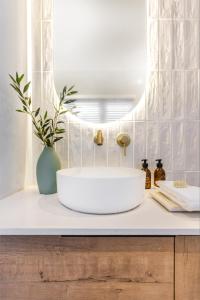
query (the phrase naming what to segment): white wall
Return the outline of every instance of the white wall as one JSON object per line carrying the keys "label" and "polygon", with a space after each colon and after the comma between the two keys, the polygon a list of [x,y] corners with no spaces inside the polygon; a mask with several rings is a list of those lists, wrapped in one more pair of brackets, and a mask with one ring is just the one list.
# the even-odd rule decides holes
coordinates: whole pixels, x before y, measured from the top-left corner
{"label": "white wall", "polygon": [[15,93],[10,89],[8,74],[16,71],[26,73],[26,0],[0,0],[0,198],[15,192],[23,188],[25,171],[25,154],[26,132],[26,118],[22,115],[18,114],[15,110],[18,104]]}

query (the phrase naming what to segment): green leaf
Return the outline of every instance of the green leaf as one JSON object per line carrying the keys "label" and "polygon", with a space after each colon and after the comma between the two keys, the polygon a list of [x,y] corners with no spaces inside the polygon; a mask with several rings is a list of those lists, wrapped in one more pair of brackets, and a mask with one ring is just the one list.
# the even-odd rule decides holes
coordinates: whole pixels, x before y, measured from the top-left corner
{"label": "green leaf", "polygon": [[37,127],[37,123],[33,120],[32,122],[35,127]]}
{"label": "green leaf", "polygon": [[29,82],[24,86],[23,93],[26,93],[29,88],[31,82]]}
{"label": "green leaf", "polygon": [[10,73],[9,76],[14,83],[16,83],[16,81]]}
{"label": "green leaf", "polygon": [[42,128],[45,129],[48,125],[48,123],[44,123],[46,124],[43,124]]}
{"label": "green leaf", "polygon": [[[55,111],[58,112],[59,112],[59,111],[55,105],[53,105]],[[62,101],[64,100],[60,100],[60,104],[62,104]]]}
{"label": "green leaf", "polygon": [[54,132],[49,133],[46,137],[46,139],[48,139],[54,135]]}
{"label": "green leaf", "polygon": [[48,131],[49,131],[50,127],[47,127],[44,131],[44,135],[45,137]]}
{"label": "green leaf", "polygon": [[24,113],[24,111],[19,109],[16,109],[17,113],[18,112]]}
{"label": "green leaf", "polygon": [[58,134],[61,133],[65,133],[65,129],[63,128],[58,129],[60,128],[56,128],[55,132]]}
{"label": "green leaf", "polygon": [[12,86],[15,91],[22,97],[23,97],[23,95],[20,90],[16,85],[10,84],[10,86]]}
{"label": "green leaf", "polygon": [[35,117],[37,117],[40,111],[40,107],[36,110],[35,115]]}
{"label": "green leaf", "polygon": [[56,137],[53,142],[55,143],[56,142],[64,138],[62,137]]}
{"label": "green leaf", "polygon": [[47,110],[44,115],[44,121],[47,117],[47,113],[48,115]]}
{"label": "green leaf", "polygon": [[71,100],[67,100],[63,103],[65,104],[69,104],[72,103],[76,101],[75,99],[69,99]]}
{"label": "green leaf", "polygon": [[68,112],[68,110],[63,110],[65,111],[60,112],[60,116],[61,115]]}
{"label": "green leaf", "polygon": [[46,119],[44,124],[48,124],[52,119],[48,118],[50,119]]}
{"label": "green leaf", "polygon": [[66,122],[62,121],[58,121],[57,124],[64,124]]}
{"label": "green leaf", "polygon": [[67,86],[64,86],[63,90],[63,94],[65,94],[67,90]]}
{"label": "green leaf", "polygon": [[65,98],[64,97],[63,93],[60,93],[60,102],[63,102],[61,101]]}
{"label": "green leaf", "polygon": [[73,84],[68,90],[69,93],[75,86]]}
{"label": "green leaf", "polygon": [[70,92],[66,95],[70,96],[74,94],[77,94],[79,92],[77,91],[72,91]]}
{"label": "green leaf", "polygon": [[21,102],[24,101],[24,98],[19,95],[18,94],[18,98],[19,98]]}
{"label": "green leaf", "polygon": [[21,99],[21,103],[22,102],[24,106],[27,106],[27,104],[24,99]]}
{"label": "green leaf", "polygon": [[22,74],[19,78],[19,82],[20,84],[23,78],[24,78],[24,74]]}
{"label": "green leaf", "polygon": [[16,82],[19,84],[20,83],[18,73],[16,71]]}

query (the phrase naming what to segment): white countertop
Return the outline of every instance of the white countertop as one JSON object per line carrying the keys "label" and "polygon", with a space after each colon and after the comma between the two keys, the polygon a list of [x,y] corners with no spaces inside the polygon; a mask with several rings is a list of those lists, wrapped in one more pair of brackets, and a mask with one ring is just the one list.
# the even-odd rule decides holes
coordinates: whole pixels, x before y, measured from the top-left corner
{"label": "white countertop", "polygon": [[59,203],[58,198],[56,194],[48,196],[40,195],[34,187],[25,191],[22,191],[6,198],[0,200],[0,235],[200,235],[200,213],[182,213],[178,212],[174,213],[169,212],[162,207],[158,203],[151,199],[148,193],[142,205],[131,211],[124,213],[113,215],[91,215],[74,212],[66,208]]}

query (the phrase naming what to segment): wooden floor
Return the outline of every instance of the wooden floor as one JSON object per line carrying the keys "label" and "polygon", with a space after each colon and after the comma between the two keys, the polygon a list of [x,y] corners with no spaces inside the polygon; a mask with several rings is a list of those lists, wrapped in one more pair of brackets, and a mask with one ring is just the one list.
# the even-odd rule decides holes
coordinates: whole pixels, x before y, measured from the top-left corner
{"label": "wooden floor", "polygon": [[175,295],[177,300],[199,300],[200,290],[199,284],[200,280],[200,238],[184,237],[68,237],[40,237],[32,236],[27,237],[1,236],[0,241],[0,300],[152,300],[173,300]]}

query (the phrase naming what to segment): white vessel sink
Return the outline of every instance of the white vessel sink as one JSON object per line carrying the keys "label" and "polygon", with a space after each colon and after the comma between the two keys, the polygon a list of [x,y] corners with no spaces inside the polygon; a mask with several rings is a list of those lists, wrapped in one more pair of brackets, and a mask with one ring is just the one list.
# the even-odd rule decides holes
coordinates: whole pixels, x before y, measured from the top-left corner
{"label": "white vessel sink", "polygon": [[64,169],[57,172],[57,181],[59,201],[65,206],[73,210],[86,213],[99,214],[109,214],[118,213],[130,210],[141,204],[144,198],[145,176],[145,172],[129,168],[70,168],[68,169]]}

